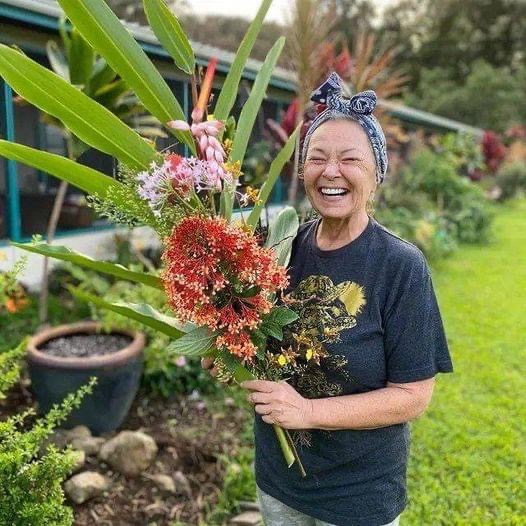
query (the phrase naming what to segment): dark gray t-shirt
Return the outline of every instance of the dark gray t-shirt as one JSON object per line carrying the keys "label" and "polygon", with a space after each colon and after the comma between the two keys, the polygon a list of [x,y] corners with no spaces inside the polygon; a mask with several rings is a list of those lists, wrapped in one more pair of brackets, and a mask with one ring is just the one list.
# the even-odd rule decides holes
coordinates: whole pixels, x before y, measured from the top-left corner
{"label": "dark gray t-shirt", "polygon": [[[296,300],[303,301],[300,319],[305,320],[304,330],[317,329],[319,340],[331,356],[337,357],[345,370],[343,375],[328,371],[325,385],[333,387],[332,392],[340,395],[362,393],[385,387],[387,382],[406,383],[430,378],[439,372],[452,372],[453,368],[429,271],[424,256],[418,248],[393,234],[371,218],[365,231],[349,244],[338,249],[325,251],[318,248],[314,236],[320,220],[303,224],[294,242],[289,270],[291,291]],[[296,466],[287,469],[273,429],[256,414],[254,427],[256,447],[256,482],[262,490],[292,508],[337,526],[380,526],[393,521],[406,506],[406,470],[409,451],[410,431],[408,423],[369,430],[309,431],[310,445],[296,445],[308,476],[302,479]]]}

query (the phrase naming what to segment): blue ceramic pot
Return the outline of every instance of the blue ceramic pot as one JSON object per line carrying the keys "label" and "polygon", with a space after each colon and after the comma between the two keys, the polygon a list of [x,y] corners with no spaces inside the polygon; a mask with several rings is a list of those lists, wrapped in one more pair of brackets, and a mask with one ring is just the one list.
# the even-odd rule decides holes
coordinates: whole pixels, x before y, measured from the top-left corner
{"label": "blue ceramic pot", "polygon": [[54,404],[60,404],[68,394],[75,392],[93,376],[99,378],[92,394],[86,395],[79,408],[72,412],[66,423],[61,425],[67,428],[85,424],[95,435],[114,430],[120,426],[126,417],[139,387],[143,366],[143,351],[145,343],[145,335],[115,328],[114,333],[126,335],[132,338],[130,345],[118,351],[89,357],[60,357],[48,354],[39,350],[45,343],[53,339],[81,334],[96,334],[102,326],[97,322],[81,322],[44,330],[33,337],[28,344],[27,356],[33,392],[39,405],[39,413],[46,414]]}

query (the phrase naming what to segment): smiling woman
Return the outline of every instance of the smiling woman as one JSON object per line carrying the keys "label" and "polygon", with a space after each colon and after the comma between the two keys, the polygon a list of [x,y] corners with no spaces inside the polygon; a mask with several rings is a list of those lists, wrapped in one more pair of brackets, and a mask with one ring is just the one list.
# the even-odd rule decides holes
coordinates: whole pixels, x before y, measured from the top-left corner
{"label": "smiling woman", "polygon": [[[452,371],[452,365],[427,263],[420,249],[389,232],[367,213],[367,204],[387,173],[386,139],[373,113],[377,97],[371,90],[347,99],[342,98],[339,77],[334,73],[313,95],[313,100],[326,106],[307,131],[303,149],[303,175],[306,194],[321,218],[301,226],[294,241],[289,268],[290,283],[285,299],[300,316],[291,329],[297,345],[308,345],[312,363],[286,383],[255,380],[242,384],[252,392],[247,398],[255,405],[256,481],[266,526],[293,524],[301,526],[373,526],[396,525],[406,504],[406,471],[410,437],[409,422],[423,414],[431,400],[436,373]],[[304,478],[284,466],[269,424],[277,424],[291,431],[308,476]],[[293,351],[282,349],[283,356]]]}

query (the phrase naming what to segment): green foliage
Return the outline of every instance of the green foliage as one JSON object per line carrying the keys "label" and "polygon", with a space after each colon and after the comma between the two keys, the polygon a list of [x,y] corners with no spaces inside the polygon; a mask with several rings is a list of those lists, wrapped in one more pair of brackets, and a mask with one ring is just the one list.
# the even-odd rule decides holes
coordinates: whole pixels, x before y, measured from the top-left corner
{"label": "green foliage", "polygon": [[[39,526],[43,524],[58,526],[70,526],[73,522],[73,514],[71,509],[64,505],[64,496],[61,484],[71,471],[75,461],[71,449],[60,453],[53,445],[48,446],[43,454],[40,453],[44,442],[58,424],[66,419],[67,415],[75,408],[79,406],[84,396],[92,391],[95,379],[66,398],[60,406],[55,406],[45,418],[38,419],[29,429],[26,420],[35,413],[31,410],[0,422],[0,524],[19,526]],[[26,342],[22,342],[18,348],[0,355],[0,395],[17,380],[19,373],[19,362],[25,352]]]}
{"label": "green foliage", "polygon": [[381,191],[380,202],[375,215],[379,221],[405,239],[413,242],[418,246],[431,258],[438,258],[448,255],[456,249],[458,243],[473,243],[486,242],[491,238],[492,205],[486,198],[481,188],[467,178],[459,175],[459,169],[466,166],[466,155],[458,150],[458,145],[448,140],[441,142],[437,153],[427,148],[420,151],[406,168],[402,170],[397,179],[387,183]]}
{"label": "green foliage", "polygon": [[423,69],[418,87],[405,97],[406,104],[471,125],[502,132],[512,124],[526,124],[526,94],[524,87],[526,80],[526,65],[515,71],[507,67],[495,67],[482,60],[477,60],[471,67],[462,84],[449,79],[447,70],[439,68]]}
{"label": "green foliage", "polygon": [[18,289],[18,278],[21,272],[23,271],[27,264],[27,258],[25,257],[18,260],[13,266],[13,268],[6,272],[0,272],[0,312],[7,299],[11,297]]}
{"label": "green foliage", "polygon": [[496,182],[502,193],[501,194],[499,199],[503,201],[511,198],[518,197],[522,194],[526,193],[526,163],[518,161],[513,163],[503,165],[497,174]]}
{"label": "green foliage", "polygon": [[[136,41],[103,0],[59,0],[59,4],[76,28],[93,49],[97,51],[133,90],[146,109],[163,124],[174,119],[180,119],[185,120],[185,115],[180,105],[159,72]],[[195,153],[195,145],[188,132],[177,132],[176,136],[191,149]],[[135,166],[132,162],[127,164]]]}
{"label": "green foliage", "polygon": [[256,489],[252,466],[254,455],[253,448],[244,446],[238,449],[234,455],[229,454],[220,456],[220,462],[224,471],[223,485],[218,497],[218,501],[213,511],[207,518],[210,524],[223,524],[226,518],[235,512],[239,511],[239,501],[254,501],[256,497]]}

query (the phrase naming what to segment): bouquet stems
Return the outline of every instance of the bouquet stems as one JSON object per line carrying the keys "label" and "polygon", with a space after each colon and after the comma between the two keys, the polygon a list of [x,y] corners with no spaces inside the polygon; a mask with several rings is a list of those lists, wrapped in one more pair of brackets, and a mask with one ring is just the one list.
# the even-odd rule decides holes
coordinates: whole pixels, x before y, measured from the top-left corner
{"label": "bouquet stems", "polygon": [[[296,462],[299,470],[302,477],[306,477],[306,473],[298,454],[298,453],[288,430],[282,428],[276,424],[272,424],[285,459],[286,463],[289,468]],[[253,380],[257,379],[251,372],[236,361],[236,363],[233,369],[233,375],[236,382],[240,383],[244,381]]]}

